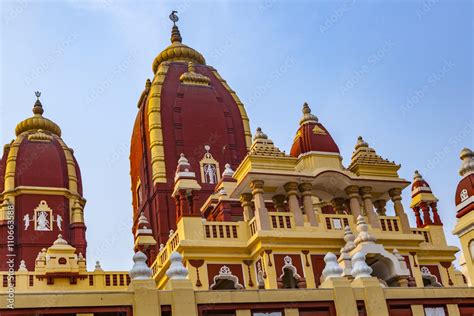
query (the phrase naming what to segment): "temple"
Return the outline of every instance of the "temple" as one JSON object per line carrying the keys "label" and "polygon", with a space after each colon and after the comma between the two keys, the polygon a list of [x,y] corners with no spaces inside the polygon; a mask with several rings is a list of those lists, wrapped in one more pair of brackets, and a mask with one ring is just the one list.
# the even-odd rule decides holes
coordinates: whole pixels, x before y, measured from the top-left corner
{"label": "temple", "polygon": [[[147,80],[138,101],[130,148],[130,167],[134,245],[133,267],[128,271],[107,271],[97,262],[93,271],[87,271],[84,215],[86,201],[83,196],[80,170],[73,151],[62,139],[60,126],[45,117],[39,91],[33,107],[34,115],[16,125],[16,139],[5,146],[0,165],[0,246],[2,286],[0,307],[2,315],[147,316],[151,315],[196,316],[218,315],[226,316],[399,315],[474,315],[474,153],[466,148],[461,151],[461,175],[452,210],[444,211],[457,221],[453,234],[458,237],[462,246],[458,271],[453,263],[460,249],[447,244],[443,221],[437,207],[438,199],[420,171],[415,171],[412,181],[401,178],[398,172],[402,166],[382,156],[361,136],[346,134],[354,143],[354,152],[346,164],[335,140],[306,102],[301,107],[301,119],[294,123],[294,141],[288,154],[259,127],[252,135],[246,110],[236,93],[198,51],[185,45],[177,24],[178,18],[174,10],[169,17],[173,22],[170,44],[152,62],[153,77]],[[402,201],[402,190],[411,190],[411,201]],[[412,213],[417,222],[411,224],[407,214]]]}

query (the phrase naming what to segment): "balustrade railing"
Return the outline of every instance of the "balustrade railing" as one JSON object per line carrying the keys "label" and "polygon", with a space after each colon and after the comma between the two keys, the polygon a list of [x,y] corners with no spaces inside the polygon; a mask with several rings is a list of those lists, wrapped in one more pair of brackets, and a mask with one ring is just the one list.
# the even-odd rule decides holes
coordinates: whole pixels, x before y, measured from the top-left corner
{"label": "balustrade railing", "polygon": [[254,216],[249,222],[250,234],[251,238],[257,231],[257,228],[256,219]]}
{"label": "balustrade railing", "polygon": [[413,234],[417,234],[423,236],[426,243],[431,243],[431,238],[429,230],[424,228],[412,228],[412,232]]}
{"label": "balustrade railing", "polygon": [[208,222],[204,224],[204,237],[207,239],[216,239],[220,238],[227,239],[238,239],[238,230],[239,224],[235,223],[221,222]]}
{"label": "balustrade railing", "polygon": [[295,226],[294,221],[293,214],[286,212],[272,212],[270,213],[269,214],[270,218],[270,222],[272,226],[273,229],[294,229]]}
{"label": "balustrade railing", "polygon": [[327,230],[343,230],[345,226],[352,226],[350,225],[353,221],[353,216],[351,215],[337,214],[323,214],[322,217]]}
{"label": "balustrade railing", "polygon": [[394,216],[378,216],[381,226],[382,231],[387,231],[400,232],[400,221],[398,217]]}

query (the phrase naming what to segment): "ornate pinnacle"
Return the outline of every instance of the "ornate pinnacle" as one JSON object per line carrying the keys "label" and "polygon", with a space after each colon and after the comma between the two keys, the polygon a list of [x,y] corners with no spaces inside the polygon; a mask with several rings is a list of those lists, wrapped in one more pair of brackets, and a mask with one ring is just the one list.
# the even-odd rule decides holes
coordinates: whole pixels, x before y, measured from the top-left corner
{"label": "ornate pinnacle", "polygon": [[474,155],[473,151],[468,148],[465,148],[461,151],[460,158],[463,161],[460,169],[459,174],[462,176],[472,173],[470,172],[474,172]]}
{"label": "ornate pinnacle", "polygon": [[171,38],[171,42],[173,43],[177,42],[181,43],[182,42],[182,38],[180,34],[179,30],[176,24],[176,23],[179,19],[177,15],[176,16],[177,11],[173,10],[169,16],[170,19],[173,23]]}
{"label": "ornate pinnacle", "polygon": [[311,109],[308,104],[309,103],[305,102],[302,109],[303,115],[302,119],[300,121],[300,125],[302,125],[309,122],[316,123],[318,122],[318,118],[315,115],[311,114]]}
{"label": "ornate pinnacle", "polygon": [[359,136],[355,147],[356,150],[361,147],[368,147],[369,145],[363,138],[362,136]]}
{"label": "ornate pinnacle", "polygon": [[177,24],[175,23],[179,21],[179,17],[175,14],[179,12],[175,10],[173,10],[169,16],[170,20],[172,21],[174,26]]}
{"label": "ornate pinnacle", "polygon": [[418,170],[415,170],[414,175],[414,181],[423,180],[423,178],[421,174],[420,174]]}
{"label": "ornate pinnacle", "polygon": [[35,91],[35,95],[37,99],[34,105],[33,109],[33,113],[38,115],[42,115],[44,111],[42,107],[42,105],[40,101],[41,92],[39,91]]}
{"label": "ornate pinnacle", "polygon": [[259,127],[258,127],[254,137],[254,140],[261,139],[268,139],[268,136],[264,133],[263,132],[261,128]]}

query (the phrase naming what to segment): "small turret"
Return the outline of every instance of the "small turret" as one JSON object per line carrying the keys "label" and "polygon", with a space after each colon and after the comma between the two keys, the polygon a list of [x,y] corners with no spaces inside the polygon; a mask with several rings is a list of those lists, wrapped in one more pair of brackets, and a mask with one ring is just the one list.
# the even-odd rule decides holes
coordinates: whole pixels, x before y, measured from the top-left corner
{"label": "small turret", "polygon": [[202,189],[196,179],[196,174],[192,170],[191,165],[186,157],[181,152],[176,170],[174,190],[172,194],[176,202],[176,215],[177,221],[184,216],[200,216],[197,200],[198,197],[197,192]]}
{"label": "small turret", "polygon": [[300,121],[300,125],[290,151],[291,156],[296,157],[311,152],[322,152],[339,154],[339,149],[331,136],[324,126],[319,121],[315,115],[311,113],[311,109],[307,103],[305,102],[302,109],[303,116]]}
{"label": "small turret", "polygon": [[[429,225],[442,225],[442,223],[438,213],[437,206],[438,199],[434,195],[428,183],[424,179],[417,169],[414,174],[414,180],[412,186],[412,199],[410,207],[414,210],[415,214],[417,227],[423,227]],[[423,219],[420,214],[421,210]],[[430,217],[432,212],[432,218]]]}

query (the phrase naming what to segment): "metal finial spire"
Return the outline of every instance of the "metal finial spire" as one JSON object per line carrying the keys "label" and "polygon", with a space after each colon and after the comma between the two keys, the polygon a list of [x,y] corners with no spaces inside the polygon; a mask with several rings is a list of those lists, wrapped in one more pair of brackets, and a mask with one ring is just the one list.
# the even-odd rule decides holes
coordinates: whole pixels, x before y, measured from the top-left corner
{"label": "metal finial spire", "polygon": [[177,24],[175,23],[179,21],[179,17],[176,14],[178,11],[173,10],[169,16],[170,20],[172,21],[174,26]]}
{"label": "metal finial spire", "polygon": [[41,92],[39,91],[35,91],[35,95],[37,98],[37,99],[34,105],[33,109],[33,113],[36,115],[42,115],[44,111],[43,110],[42,105],[40,100]]}

